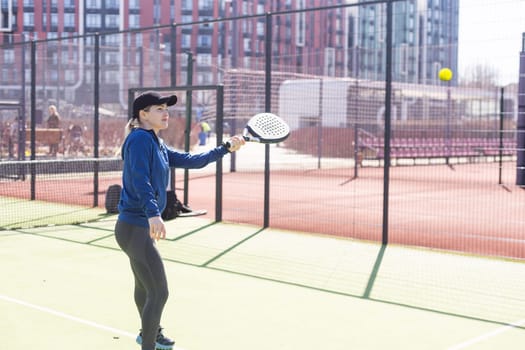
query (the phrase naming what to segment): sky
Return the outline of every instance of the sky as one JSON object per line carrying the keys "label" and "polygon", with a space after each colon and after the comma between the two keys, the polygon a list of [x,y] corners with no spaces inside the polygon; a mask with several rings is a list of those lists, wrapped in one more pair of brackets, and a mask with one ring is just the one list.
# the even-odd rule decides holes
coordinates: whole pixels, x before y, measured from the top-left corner
{"label": "sky", "polygon": [[468,66],[482,65],[492,67],[499,78],[498,82],[502,85],[518,82],[519,66],[519,55],[522,48],[522,35],[525,31],[525,0],[459,0],[459,43],[458,56],[459,74],[464,73]]}

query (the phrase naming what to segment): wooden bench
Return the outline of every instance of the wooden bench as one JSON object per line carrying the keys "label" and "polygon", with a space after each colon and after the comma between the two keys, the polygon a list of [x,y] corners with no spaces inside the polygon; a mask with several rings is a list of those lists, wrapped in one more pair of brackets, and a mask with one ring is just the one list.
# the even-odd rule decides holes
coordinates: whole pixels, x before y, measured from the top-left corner
{"label": "wooden bench", "polygon": [[[35,131],[35,142],[48,145],[53,144],[59,144],[62,140],[62,136],[63,134],[61,129],[57,129],[37,128]],[[26,128],[26,142],[30,142],[31,138],[31,130]]]}

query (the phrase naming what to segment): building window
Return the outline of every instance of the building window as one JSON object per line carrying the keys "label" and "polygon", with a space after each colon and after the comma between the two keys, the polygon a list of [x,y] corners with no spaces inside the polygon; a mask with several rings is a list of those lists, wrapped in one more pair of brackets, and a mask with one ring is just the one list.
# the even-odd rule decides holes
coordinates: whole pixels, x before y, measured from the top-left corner
{"label": "building window", "polygon": [[69,61],[69,58],[68,51],[62,51],[61,54],[61,63],[66,63],[66,65]]}
{"label": "building window", "polygon": [[136,46],[138,47],[142,47],[143,45],[143,35],[139,33],[139,34],[136,35]]}
{"label": "building window", "polygon": [[15,55],[14,56],[14,51],[10,49],[4,49],[3,52],[4,53],[3,56],[4,63],[10,64],[14,63],[14,59]]}
{"label": "building window", "polygon": [[10,81],[10,79],[9,72],[12,70],[5,68],[3,68],[2,71],[2,80],[5,81]]}
{"label": "building window", "polygon": [[[296,33],[297,31],[296,40],[296,46],[302,47],[305,45],[306,27],[306,14],[303,12],[299,12],[301,13],[296,14]],[[302,9],[304,7],[304,3],[305,2],[301,1],[299,3]]]}
{"label": "building window", "polygon": [[64,73],[64,78],[67,83],[74,83],[75,79],[75,74],[73,70],[65,70]]}
{"label": "building window", "polygon": [[247,38],[244,38],[243,40],[244,46],[243,44],[244,48],[244,51],[247,52],[251,52],[251,39]]}
{"label": "building window", "polygon": [[140,26],[140,15],[139,15],[133,14],[135,15],[129,15],[129,28],[134,29],[139,28]]}
{"label": "building window", "polygon": [[108,52],[107,54],[106,52],[105,62],[106,64],[117,65],[119,62],[119,57],[118,52]]}
{"label": "building window", "polygon": [[199,10],[212,10],[213,8],[213,0],[199,0],[198,2],[198,6]]}
{"label": "building window", "polygon": [[200,28],[209,28],[212,26],[206,21],[210,21],[210,18],[201,16],[199,16],[198,21],[200,22],[204,22],[199,25]]}
{"label": "building window", "polygon": [[139,84],[139,73],[136,71],[127,71],[126,75],[130,84]]}
{"label": "building window", "polygon": [[91,28],[100,28],[101,26],[101,15],[99,14],[87,14],[86,19],[86,27]]}
{"label": "building window", "polygon": [[129,3],[129,9],[139,9],[140,7],[140,0],[130,0]]}
{"label": "building window", "polygon": [[187,49],[185,48],[190,48],[191,42],[191,35],[187,34],[183,34],[181,38],[181,47]]}
{"label": "building window", "polygon": [[192,10],[193,5],[192,0],[182,0],[182,6],[181,4],[182,10]]}
{"label": "building window", "polygon": [[249,5],[247,1],[243,1],[242,4],[242,14],[249,15],[254,14],[252,13],[251,4],[252,6],[251,2]]}
{"label": "building window", "polygon": [[119,1],[117,0],[107,0],[105,1],[106,5],[106,8],[111,9],[118,9],[119,7]]}
{"label": "building window", "polygon": [[210,84],[212,81],[211,73],[199,73],[197,76],[197,82],[199,85],[203,85]]}
{"label": "building window", "polygon": [[155,4],[153,9],[153,13],[154,23],[160,23],[161,13],[161,9],[159,5],[157,4]]}
{"label": "building window", "polygon": [[51,82],[57,82],[58,80],[58,72],[55,70],[50,70],[52,71],[48,71],[48,77],[50,78]]}
{"label": "building window", "polygon": [[115,47],[119,46],[120,42],[121,42],[120,37],[120,35],[116,34],[114,35],[105,35],[104,37],[106,46],[111,46]]}
{"label": "building window", "polygon": [[101,5],[100,0],[87,0],[86,3],[86,8],[91,9],[100,9]]}
{"label": "building window", "polygon": [[58,14],[54,13],[51,13],[51,26],[54,27],[58,27]]}
{"label": "building window", "polygon": [[85,54],[85,63],[89,64],[93,63],[93,57],[94,55],[92,51],[86,51]]}
{"label": "building window", "polygon": [[75,0],[65,0],[64,3],[64,8],[73,9],[75,8]]}
{"label": "building window", "polygon": [[200,54],[198,55],[197,56],[197,62],[198,66],[211,66],[212,58],[210,54]]}
{"label": "building window", "polygon": [[198,46],[203,47],[211,47],[211,39],[209,35],[199,35],[198,38]]}
{"label": "building window", "polygon": [[119,26],[119,15],[106,15],[105,19],[106,23],[106,27],[111,28],[118,28]]}
{"label": "building window", "polygon": [[23,21],[24,21],[23,25],[26,26],[34,26],[34,13],[26,12],[24,12],[24,17]]}
{"label": "building window", "polygon": [[64,13],[64,27],[74,28],[75,26],[75,14],[71,13]]}
{"label": "building window", "polygon": [[409,55],[409,48],[407,44],[401,44],[400,49],[401,53],[400,62],[400,73],[406,75],[408,71]]}

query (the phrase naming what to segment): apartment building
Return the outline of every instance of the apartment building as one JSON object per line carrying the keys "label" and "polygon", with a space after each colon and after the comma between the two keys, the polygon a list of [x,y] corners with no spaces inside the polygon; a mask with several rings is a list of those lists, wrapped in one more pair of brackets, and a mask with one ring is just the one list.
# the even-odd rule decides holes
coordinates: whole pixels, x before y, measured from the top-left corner
{"label": "apartment building", "polygon": [[[28,45],[17,44],[34,40],[49,40],[46,44],[39,43],[38,55],[45,58],[39,65],[37,76],[39,98],[70,99],[91,93],[97,52],[101,71],[99,78],[103,91],[123,91],[132,86],[157,86],[186,83],[187,71],[186,52],[191,52],[196,60],[193,84],[217,83],[224,69],[236,68],[259,70],[264,68],[266,22],[271,12],[272,44],[271,48],[272,64],[275,70],[338,77],[350,76],[373,80],[385,78],[386,46],[385,40],[386,4],[364,4],[359,0],[102,0],[0,0],[0,35],[2,45],[0,83],[0,99],[19,97],[23,79],[30,81]],[[444,66],[457,68],[458,0],[407,0],[394,3],[393,44],[394,61],[393,72],[394,80],[415,83],[433,83],[439,69]],[[236,19],[224,21],[219,18]]]}

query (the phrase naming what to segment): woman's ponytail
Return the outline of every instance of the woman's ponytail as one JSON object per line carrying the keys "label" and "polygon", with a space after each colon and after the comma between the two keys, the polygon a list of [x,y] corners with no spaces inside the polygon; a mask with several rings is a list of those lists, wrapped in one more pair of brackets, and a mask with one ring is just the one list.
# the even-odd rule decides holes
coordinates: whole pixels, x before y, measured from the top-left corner
{"label": "woman's ponytail", "polygon": [[[124,141],[131,132],[132,131],[140,126],[138,118],[134,117],[127,122],[124,131]],[[115,153],[115,156],[120,156],[122,151],[122,144]]]}
{"label": "woman's ponytail", "polygon": [[127,122],[127,123],[125,127],[124,134],[125,135],[124,139],[130,134],[132,130],[139,127],[139,122],[138,118],[134,117]]}

